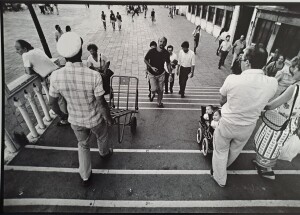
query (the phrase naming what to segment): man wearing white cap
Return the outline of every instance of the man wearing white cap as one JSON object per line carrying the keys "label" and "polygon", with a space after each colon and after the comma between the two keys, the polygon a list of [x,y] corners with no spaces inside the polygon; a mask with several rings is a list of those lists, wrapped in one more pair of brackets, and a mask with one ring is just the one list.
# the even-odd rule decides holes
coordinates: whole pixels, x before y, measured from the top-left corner
{"label": "man wearing white cap", "polygon": [[89,140],[92,132],[96,135],[100,155],[104,160],[111,156],[113,151],[108,145],[108,126],[112,125],[112,120],[107,102],[104,97],[105,92],[103,88],[101,75],[96,71],[92,70],[85,66],[83,64],[81,60],[82,52],[82,40],[75,32],[67,32],[61,36],[57,44],[57,50],[60,55],[66,58],[67,63],[65,67],[53,72],[50,79],[50,87],[49,91],[50,97],[50,104],[55,113],[61,116],[65,115],[60,110],[58,106],[58,96],[61,95],[65,98],[68,104],[67,109],[68,107],[69,116],[68,121],[70,122],[78,141],[79,172],[84,186],[89,185],[92,174],[91,163],[91,158]]}

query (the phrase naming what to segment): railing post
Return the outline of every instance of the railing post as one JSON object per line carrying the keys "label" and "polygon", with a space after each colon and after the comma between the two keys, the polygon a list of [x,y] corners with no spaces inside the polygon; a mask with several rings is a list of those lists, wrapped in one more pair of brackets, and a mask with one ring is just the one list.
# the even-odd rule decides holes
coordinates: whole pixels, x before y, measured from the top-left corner
{"label": "railing post", "polygon": [[14,97],[14,105],[18,108],[26,123],[26,124],[28,127],[30,131],[32,136],[35,138],[37,138],[39,136],[36,129],[33,124],[30,118],[24,103],[22,104],[20,100],[18,98]]}
{"label": "railing post", "polygon": [[42,82],[41,80],[41,83],[42,87],[45,92],[48,102],[49,102],[49,91],[46,83],[44,79]]}
{"label": "railing post", "polygon": [[38,110],[36,103],[34,99],[34,97],[32,97],[32,93],[29,92],[29,94],[25,89],[24,91],[24,96],[29,102],[35,116],[37,120],[39,128],[41,129],[45,129],[46,128],[43,121],[41,116]]}
{"label": "railing post", "polygon": [[33,83],[33,87],[35,94],[36,94],[39,101],[41,105],[43,112],[45,116],[46,121],[50,122],[52,120],[49,114],[48,109],[42,94],[39,87],[34,84]]}

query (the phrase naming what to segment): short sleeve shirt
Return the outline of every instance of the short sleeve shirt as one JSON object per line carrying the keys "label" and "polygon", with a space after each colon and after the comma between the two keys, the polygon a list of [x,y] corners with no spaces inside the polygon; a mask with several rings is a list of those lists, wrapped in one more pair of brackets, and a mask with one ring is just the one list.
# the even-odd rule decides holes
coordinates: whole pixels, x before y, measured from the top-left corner
{"label": "short sleeve shirt", "polygon": [[25,53],[24,52],[22,56],[24,67],[29,67],[31,68],[38,74],[43,78],[47,76],[52,72],[57,69],[58,69],[58,66],[50,60],[50,58],[41,50],[37,48],[35,48],[31,50]]}
{"label": "short sleeve shirt", "polygon": [[145,57],[145,60],[147,60],[153,68],[154,67],[158,69],[158,71],[157,73],[152,71],[150,68],[149,71],[152,75],[158,76],[156,75],[161,75],[164,71],[164,64],[166,63],[170,63],[170,56],[169,52],[165,49],[161,49],[163,50],[160,52],[155,48],[149,50]]}
{"label": "short sleeve shirt", "polygon": [[108,59],[105,55],[101,54],[101,58],[100,60],[100,55],[99,53],[98,58],[96,62],[92,55],[89,56],[87,60],[88,63],[91,63],[89,64],[96,68],[98,68],[102,70],[104,69],[105,65],[108,60]]}
{"label": "short sleeve shirt", "polygon": [[221,50],[224,51],[229,51],[232,46],[231,42],[229,40],[228,43],[225,39],[221,44],[221,48],[222,46]]}
{"label": "short sleeve shirt", "polygon": [[237,55],[238,54],[246,47],[246,43],[244,39],[244,41],[241,41],[240,39],[238,40],[234,43],[235,49],[234,47],[234,51]]}
{"label": "short sleeve shirt", "polygon": [[178,55],[178,64],[183,67],[190,67],[195,66],[195,56],[194,52],[190,50],[186,53],[182,50],[181,49]]}
{"label": "short sleeve shirt", "polygon": [[96,99],[96,97],[104,95],[105,91],[104,91],[102,82],[102,78],[99,72],[92,70],[85,66],[81,63],[73,63],[67,62],[65,67],[55,71],[51,74],[50,78],[50,82],[49,95],[53,97],[57,97],[61,95],[66,99],[69,116],[68,120],[71,124],[88,128],[92,128],[98,125],[103,119],[103,118],[100,112],[100,107],[99,103]]}
{"label": "short sleeve shirt", "polygon": [[250,70],[243,71],[241,75],[235,75],[233,74],[228,76],[220,90],[220,94],[227,97],[227,102],[223,105],[222,110],[222,119],[231,124],[244,126],[253,124],[257,121],[259,117],[261,112],[271,98],[275,95],[278,85],[277,80],[273,77],[269,77],[264,74],[263,70],[257,69],[248,69]]}

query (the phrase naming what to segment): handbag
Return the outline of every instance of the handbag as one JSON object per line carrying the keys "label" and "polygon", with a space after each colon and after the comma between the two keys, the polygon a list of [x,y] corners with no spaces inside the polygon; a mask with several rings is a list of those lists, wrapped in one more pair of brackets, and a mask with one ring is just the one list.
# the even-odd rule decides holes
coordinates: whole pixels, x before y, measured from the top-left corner
{"label": "handbag", "polygon": [[275,131],[281,131],[285,130],[290,121],[291,116],[294,108],[295,103],[297,99],[299,91],[299,87],[300,86],[296,85],[296,94],[295,94],[291,110],[288,118],[286,120],[286,118],[275,111],[273,110],[269,111],[265,111],[262,115],[262,121],[270,128]]}
{"label": "handbag", "polygon": [[300,152],[300,137],[295,134],[294,134],[286,141],[281,150],[281,152],[278,159],[283,160],[285,160],[291,162]]}

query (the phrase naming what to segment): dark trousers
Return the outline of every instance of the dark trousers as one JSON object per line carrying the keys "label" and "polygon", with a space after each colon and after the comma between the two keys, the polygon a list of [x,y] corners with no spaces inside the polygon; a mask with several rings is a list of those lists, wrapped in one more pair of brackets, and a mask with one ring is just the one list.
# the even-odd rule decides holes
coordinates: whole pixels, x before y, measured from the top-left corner
{"label": "dark trousers", "polygon": [[218,56],[218,51],[220,47],[221,43],[225,40],[221,40],[220,38],[219,43],[219,45],[216,53]]}
{"label": "dark trousers", "polygon": [[[164,80],[165,86],[165,92],[168,92],[168,88],[169,78],[170,74],[167,72],[165,72],[165,82]],[[175,74],[173,72],[171,76],[173,80],[174,81],[170,82],[170,91],[174,90],[173,89],[174,83]]]}
{"label": "dark trousers", "polygon": [[40,9],[42,14],[45,14],[45,7],[43,6],[39,6]]}
{"label": "dark trousers", "polygon": [[224,51],[220,50],[220,58],[218,66],[220,67],[224,65],[225,60],[229,52],[228,51]]}
{"label": "dark trousers", "polygon": [[180,89],[180,94],[184,95],[186,86],[186,83],[188,79],[188,76],[191,71],[191,67],[180,67],[179,81]]}

